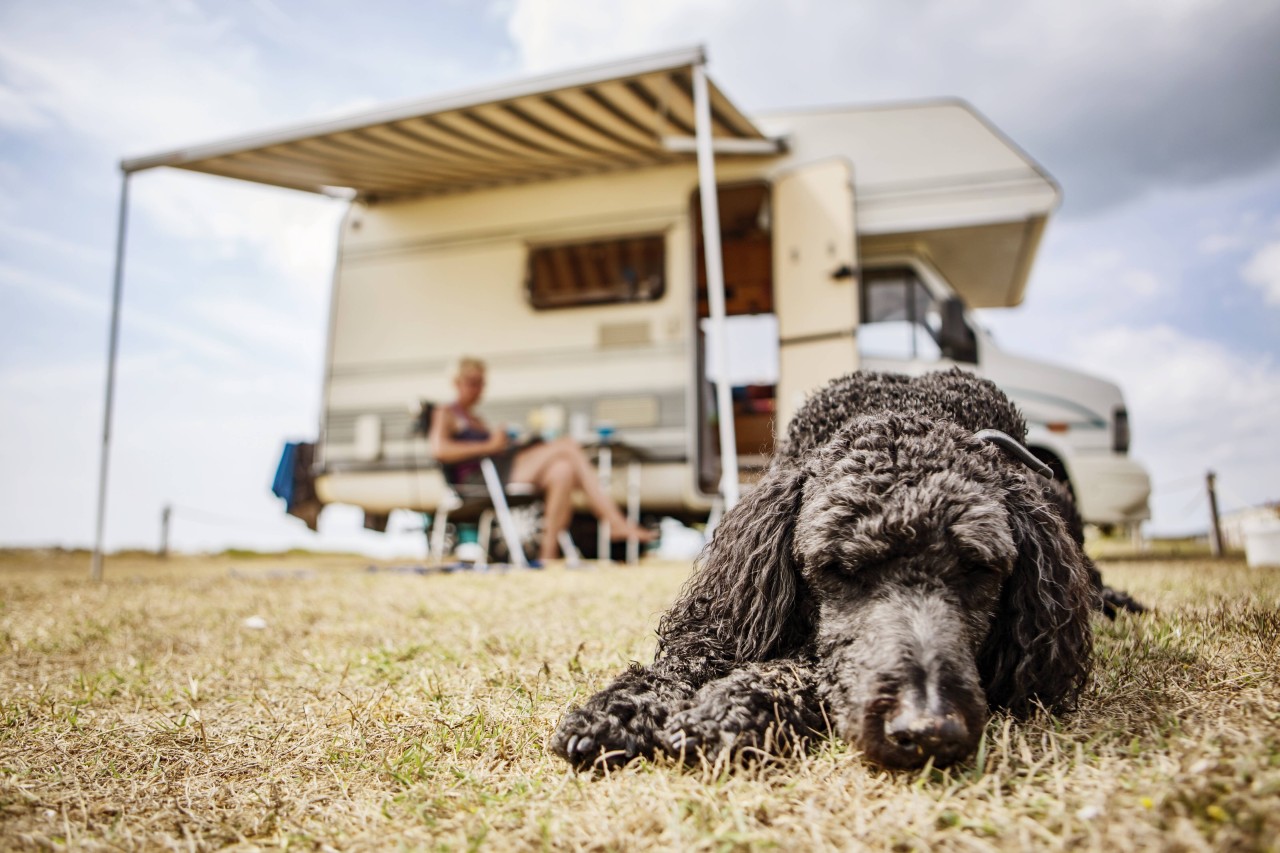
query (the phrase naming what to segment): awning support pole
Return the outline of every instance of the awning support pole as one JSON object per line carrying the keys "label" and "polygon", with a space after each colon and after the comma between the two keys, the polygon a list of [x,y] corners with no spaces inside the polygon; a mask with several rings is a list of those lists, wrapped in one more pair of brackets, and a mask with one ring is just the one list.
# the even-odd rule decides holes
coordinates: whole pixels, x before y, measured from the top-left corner
{"label": "awning support pole", "polygon": [[725,324],[726,313],[717,190],[715,172],[709,94],[705,65],[699,62],[693,66],[693,80],[697,159],[702,219],[703,241],[713,343],[719,368],[716,383],[716,393],[721,453],[721,490],[726,511],[732,508],[739,500],[739,476]]}
{"label": "awning support pole", "polygon": [[113,289],[108,350],[108,357],[102,439],[97,502],[95,541],[91,565],[91,580],[97,582],[103,579],[103,545],[114,390],[119,334],[119,317],[121,305],[130,172],[124,170],[122,179],[115,255]]}

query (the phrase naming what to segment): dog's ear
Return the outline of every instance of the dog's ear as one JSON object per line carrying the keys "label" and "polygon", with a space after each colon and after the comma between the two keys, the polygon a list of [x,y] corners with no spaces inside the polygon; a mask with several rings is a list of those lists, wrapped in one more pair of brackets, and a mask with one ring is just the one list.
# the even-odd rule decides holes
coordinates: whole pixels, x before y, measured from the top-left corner
{"label": "dog's ear", "polygon": [[691,632],[707,635],[716,647],[716,655],[739,661],[764,660],[806,633],[809,617],[800,601],[799,570],[792,549],[794,525],[803,489],[804,475],[793,467],[771,470],[724,517],[702,555],[701,564],[663,619],[659,631],[665,647],[675,635]]}
{"label": "dog's ear", "polygon": [[1076,544],[1058,510],[1048,501],[1033,474],[1010,473],[1006,498],[1017,553],[1012,573],[1005,582],[992,628],[978,656],[978,665],[989,703],[1024,715],[1038,703],[1051,710],[1070,710],[1089,676],[1092,652],[1091,612],[1093,597],[1083,550]]}

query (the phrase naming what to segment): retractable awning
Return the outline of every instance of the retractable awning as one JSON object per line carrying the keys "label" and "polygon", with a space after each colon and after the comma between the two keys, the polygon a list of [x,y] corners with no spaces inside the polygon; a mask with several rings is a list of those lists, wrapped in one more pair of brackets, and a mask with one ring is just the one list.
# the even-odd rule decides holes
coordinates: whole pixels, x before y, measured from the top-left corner
{"label": "retractable awning", "polygon": [[[362,200],[433,195],[679,162],[697,162],[711,322],[723,328],[725,303],[714,159],[716,155],[776,155],[784,149],[780,141],[766,137],[707,79],[705,52],[701,46],[578,71],[530,78],[512,84],[411,103],[349,117],[120,161],[123,174],[117,228],[94,548],[90,572],[94,581],[102,578],[104,532],[120,311],[122,299],[130,176],[157,167],[171,167],[327,195],[346,194]],[[721,487],[726,510],[736,503],[739,493],[732,404],[725,376],[716,382],[723,472]],[[717,335],[718,363],[728,365],[723,333]]]}
{"label": "retractable awning", "polygon": [[[639,168],[694,160],[696,129],[694,70],[706,63],[703,49],[698,47],[577,71],[523,79],[516,83],[412,102],[347,117],[125,160],[120,164],[126,173],[166,166],[317,193],[344,191],[364,199],[433,195],[616,170]],[[767,137],[708,80],[712,141],[716,155],[771,155],[780,152],[780,143]]]}

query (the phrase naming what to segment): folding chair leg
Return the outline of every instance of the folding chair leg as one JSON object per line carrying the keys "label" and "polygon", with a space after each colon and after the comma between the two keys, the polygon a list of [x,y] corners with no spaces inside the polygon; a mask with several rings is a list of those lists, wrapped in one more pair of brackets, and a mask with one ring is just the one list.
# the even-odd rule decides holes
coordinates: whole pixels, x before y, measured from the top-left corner
{"label": "folding chair leg", "polygon": [[448,508],[442,504],[437,510],[434,516],[431,534],[430,549],[430,556],[439,564],[443,564],[445,543],[447,531]]}
{"label": "folding chair leg", "polygon": [[713,534],[724,514],[724,503],[722,498],[718,496],[712,499],[711,507],[705,529],[705,534],[706,541],[710,541]]}
{"label": "folding chair leg", "polygon": [[[631,525],[633,530],[638,528],[640,520],[641,468],[639,463],[632,461],[627,467],[627,518]],[[639,541],[635,533],[630,533],[626,541],[626,563],[633,566],[639,563]]]}
{"label": "folding chair leg", "polygon": [[[612,449],[605,443],[599,449],[597,465],[597,475],[602,490],[607,496],[611,495],[612,477]],[[611,531],[609,522],[601,518],[597,525],[597,562],[603,565],[612,562],[611,555]]]}
{"label": "folding chair leg", "polygon": [[502,484],[492,459],[485,457],[480,460],[480,465],[489,495],[498,519],[500,529],[509,551],[511,561],[520,568],[527,569],[528,565],[519,538],[514,519],[511,514]]}
{"label": "folding chair leg", "polygon": [[481,515],[478,522],[477,541],[481,548],[482,553],[480,559],[476,561],[475,568],[480,569],[486,568],[489,560],[492,536],[492,526],[494,518],[494,511],[486,509]]}
{"label": "folding chair leg", "polygon": [[567,568],[578,568],[581,563],[581,556],[575,544],[569,531],[566,529],[559,532],[557,539],[560,549],[565,560]]}

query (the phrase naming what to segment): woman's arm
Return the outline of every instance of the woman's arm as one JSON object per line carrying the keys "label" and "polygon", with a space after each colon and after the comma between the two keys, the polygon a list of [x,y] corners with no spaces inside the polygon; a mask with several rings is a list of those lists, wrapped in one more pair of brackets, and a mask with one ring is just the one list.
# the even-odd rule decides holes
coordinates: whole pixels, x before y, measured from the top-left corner
{"label": "woman's arm", "polygon": [[492,432],[489,440],[480,442],[459,441],[454,438],[454,416],[446,406],[436,406],[432,414],[432,420],[429,432],[429,443],[432,454],[438,462],[449,464],[487,456],[500,452],[507,446],[507,436],[499,431]]}

